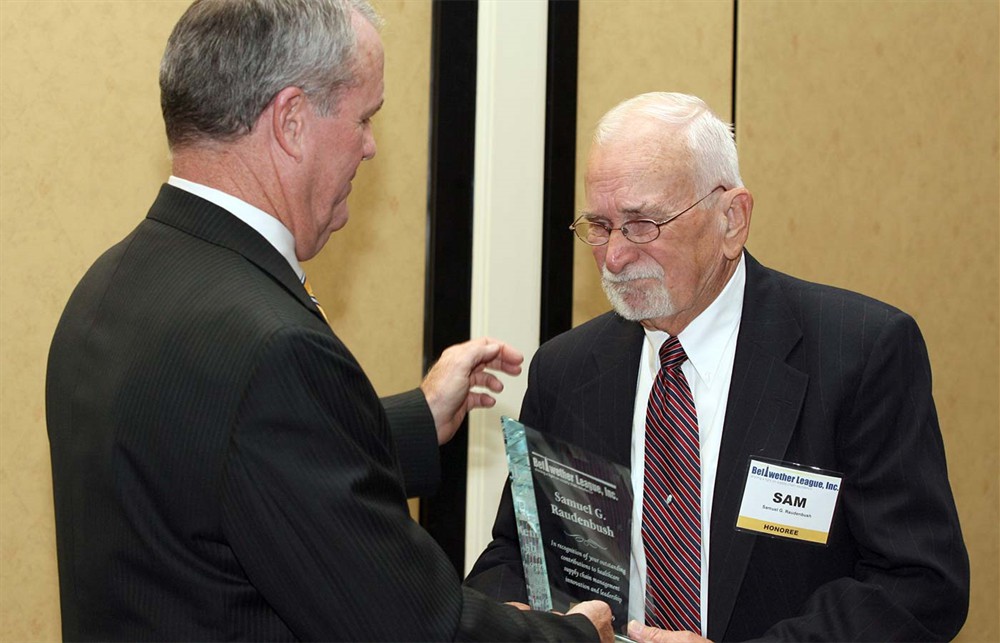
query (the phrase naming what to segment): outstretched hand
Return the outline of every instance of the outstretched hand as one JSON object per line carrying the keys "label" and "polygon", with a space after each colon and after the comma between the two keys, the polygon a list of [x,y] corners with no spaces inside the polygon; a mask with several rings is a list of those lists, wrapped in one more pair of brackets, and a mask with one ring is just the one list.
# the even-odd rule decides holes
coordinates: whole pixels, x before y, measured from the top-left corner
{"label": "outstretched hand", "polygon": [[480,338],[451,346],[445,350],[420,384],[435,421],[439,445],[443,445],[452,438],[468,412],[473,409],[494,407],[496,400],[490,393],[473,389],[484,388],[493,393],[500,393],[503,389],[503,383],[491,371],[498,371],[508,375],[519,375],[524,358],[522,353],[502,342],[488,338]]}

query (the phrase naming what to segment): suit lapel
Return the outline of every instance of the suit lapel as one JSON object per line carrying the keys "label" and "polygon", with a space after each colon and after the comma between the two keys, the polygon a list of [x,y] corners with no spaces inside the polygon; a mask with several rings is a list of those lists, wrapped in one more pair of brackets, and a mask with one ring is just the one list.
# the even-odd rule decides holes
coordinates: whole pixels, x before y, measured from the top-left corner
{"label": "suit lapel", "polygon": [[755,540],[753,535],[736,531],[735,526],[746,477],[748,459],[751,455],[779,459],[783,457],[800,413],[808,380],[806,374],[788,365],[785,360],[801,338],[801,329],[772,273],[746,253],[747,277],[743,308],[721,446],[711,521],[708,638],[718,641],[724,637]]}
{"label": "suit lapel", "polygon": [[304,306],[323,319],[321,314],[306,292],[294,271],[282,255],[258,232],[227,211],[204,199],[173,186],[164,184],[147,217],[212,243],[229,249],[240,254],[281,285]]}
{"label": "suit lapel", "polygon": [[594,374],[579,385],[573,397],[581,402],[577,420],[582,427],[583,447],[626,467],[630,467],[631,434],[636,386],[636,371],[642,346],[643,330],[638,323],[628,321],[613,313],[606,316],[604,324],[595,335],[590,348],[590,357],[593,367],[583,371]]}

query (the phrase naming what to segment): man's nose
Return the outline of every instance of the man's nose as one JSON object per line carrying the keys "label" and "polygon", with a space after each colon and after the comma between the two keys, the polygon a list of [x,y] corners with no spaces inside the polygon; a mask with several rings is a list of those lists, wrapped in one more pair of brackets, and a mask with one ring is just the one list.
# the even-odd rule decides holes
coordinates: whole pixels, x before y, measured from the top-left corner
{"label": "man's nose", "polygon": [[603,246],[605,254],[604,263],[609,271],[616,274],[635,259],[636,253],[636,245],[625,237],[620,230],[612,230],[609,237],[608,243]]}
{"label": "man's nose", "polygon": [[363,160],[370,160],[375,157],[377,150],[376,140],[371,129],[369,129],[366,135],[363,150]]}

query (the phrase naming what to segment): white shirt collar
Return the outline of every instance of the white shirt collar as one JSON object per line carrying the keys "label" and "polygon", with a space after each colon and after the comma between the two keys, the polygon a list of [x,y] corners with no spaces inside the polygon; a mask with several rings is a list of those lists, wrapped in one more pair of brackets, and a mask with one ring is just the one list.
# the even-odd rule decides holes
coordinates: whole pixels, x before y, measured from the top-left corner
{"label": "white shirt collar", "polygon": [[227,211],[251,227],[267,240],[286,260],[295,272],[300,281],[304,281],[304,272],[295,255],[295,241],[291,232],[275,217],[236,197],[216,189],[171,175],[167,182],[171,185],[200,197]]}
{"label": "white shirt collar", "polygon": [[[725,353],[725,349],[737,332],[741,316],[746,277],[745,260],[742,254],[736,269],[724,288],[708,308],[695,318],[678,336],[688,358],[700,379],[711,388]],[[645,329],[646,339],[652,349],[649,353],[655,362],[649,365],[654,373],[659,370],[658,356],[659,348],[671,335],[662,331]]]}

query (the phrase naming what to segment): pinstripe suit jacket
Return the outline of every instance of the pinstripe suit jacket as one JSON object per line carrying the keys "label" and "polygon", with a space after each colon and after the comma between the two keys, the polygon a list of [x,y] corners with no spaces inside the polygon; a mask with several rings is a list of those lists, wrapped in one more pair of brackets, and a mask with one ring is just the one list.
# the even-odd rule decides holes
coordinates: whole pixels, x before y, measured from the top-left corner
{"label": "pinstripe suit jacket", "polygon": [[[966,618],[969,586],[968,560],[948,479],[941,435],[931,394],[931,376],[925,345],[913,319],[901,311],[858,294],[802,281],[765,268],[747,254],[747,285],[721,446],[711,522],[707,637],[713,640],[942,641],[955,635]],[[632,415],[643,329],[609,312],[544,344],[533,359],[520,420],[629,467]],[[827,547],[735,531],[750,456],[772,458],[842,472],[844,480]],[[479,560],[466,583],[505,600],[525,598],[509,486],[504,491],[491,543]]]}
{"label": "pinstripe suit jacket", "polygon": [[64,638],[71,640],[398,640],[596,638],[586,618],[522,613],[461,587],[454,569],[430,536],[408,517],[404,479],[413,495],[435,482],[437,450],[432,418],[420,391],[390,399],[384,407],[358,363],[322,319],[285,260],[256,232],[215,205],[166,185],[143,223],[98,260],[75,290],[60,321],[50,351],[47,385],[47,419],[52,459]]}

